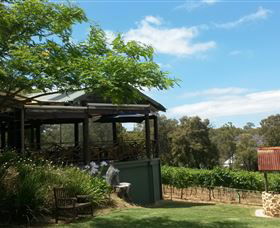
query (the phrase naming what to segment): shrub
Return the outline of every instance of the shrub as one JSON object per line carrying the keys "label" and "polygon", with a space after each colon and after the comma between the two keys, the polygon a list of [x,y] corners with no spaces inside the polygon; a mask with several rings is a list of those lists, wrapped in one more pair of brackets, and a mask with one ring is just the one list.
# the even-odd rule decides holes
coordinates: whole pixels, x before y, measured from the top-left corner
{"label": "shrub", "polygon": [[24,222],[30,222],[40,216],[50,214],[53,208],[53,187],[64,187],[69,193],[76,194],[88,194],[92,203],[97,206],[102,206],[107,203],[108,193],[111,190],[104,180],[98,177],[94,177],[76,167],[51,165],[53,164],[49,161],[37,159],[32,159],[21,156],[12,151],[6,151],[0,154],[0,200],[0,219],[5,222],[13,221]]}

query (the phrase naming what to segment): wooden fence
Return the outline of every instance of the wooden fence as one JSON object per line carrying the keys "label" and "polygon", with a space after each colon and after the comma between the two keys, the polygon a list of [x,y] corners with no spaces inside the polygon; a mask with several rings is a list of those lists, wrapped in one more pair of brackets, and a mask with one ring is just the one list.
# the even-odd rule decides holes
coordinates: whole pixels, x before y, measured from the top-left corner
{"label": "wooden fence", "polygon": [[209,188],[194,187],[184,188],[177,188],[173,186],[163,185],[163,194],[165,199],[176,199],[196,201],[209,201],[216,202],[233,203],[251,205],[262,205],[262,192],[258,191],[254,191],[238,189],[228,188],[223,187]]}

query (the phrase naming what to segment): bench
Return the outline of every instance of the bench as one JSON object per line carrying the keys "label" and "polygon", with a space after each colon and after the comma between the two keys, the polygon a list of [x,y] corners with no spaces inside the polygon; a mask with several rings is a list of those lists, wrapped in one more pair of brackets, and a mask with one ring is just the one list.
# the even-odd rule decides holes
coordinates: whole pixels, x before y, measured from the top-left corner
{"label": "bench", "polygon": [[69,212],[71,214],[74,220],[79,214],[88,214],[92,215],[93,214],[93,210],[91,202],[89,202],[89,196],[85,195],[77,195],[73,196],[68,193],[64,188],[54,188],[55,209],[55,222],[57,223],[60,215],[61,216],[65,217]]}

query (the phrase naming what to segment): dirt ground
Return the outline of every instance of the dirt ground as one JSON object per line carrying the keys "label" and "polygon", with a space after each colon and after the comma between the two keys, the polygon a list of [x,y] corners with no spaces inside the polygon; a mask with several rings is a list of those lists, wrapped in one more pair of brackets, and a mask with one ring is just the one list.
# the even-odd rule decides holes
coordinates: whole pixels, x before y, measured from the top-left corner
{"label": "dirt ground", "polygon": [[103,208],[99,208],[95,210],[94,215],[95,216],[101,215],[105,215],[111,213],[112,211],[116,211],[124,209],[133,208],[138,208],[142,207],[131,203],[129,203],[120,198],[114,193],[110,196],[111,198],[111,203],[109,207]]}

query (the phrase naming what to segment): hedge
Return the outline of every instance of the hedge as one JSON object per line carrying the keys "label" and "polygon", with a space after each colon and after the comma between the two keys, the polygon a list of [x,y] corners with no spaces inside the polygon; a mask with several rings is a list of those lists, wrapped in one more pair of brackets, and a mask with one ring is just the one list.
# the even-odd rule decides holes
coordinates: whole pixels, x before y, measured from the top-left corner
{"label": "hedge", "polygon": [[[162,183],[167,185],[171,185],[178,188],[199,187],[213,188],[214,187],[226,187],[238,189],[264,191],[264,181],[263,174],[259,172],[253,172],[236,170],[232,170],[225,168],[221,168],[217,167],[211,170],[195,169],[180,167],[162,166]],[[276,173],[272,173],[268,175],[269,181],[269,191],[280,192],[280,174]]]}

